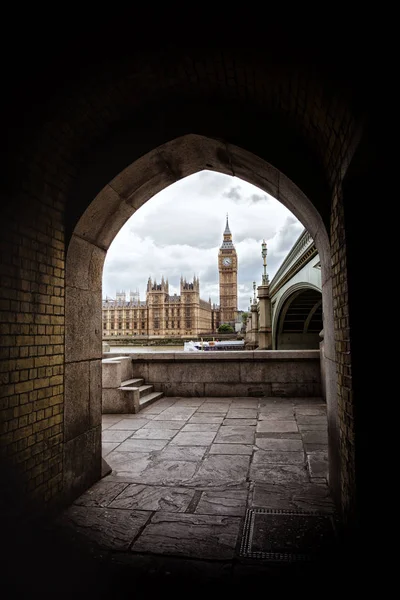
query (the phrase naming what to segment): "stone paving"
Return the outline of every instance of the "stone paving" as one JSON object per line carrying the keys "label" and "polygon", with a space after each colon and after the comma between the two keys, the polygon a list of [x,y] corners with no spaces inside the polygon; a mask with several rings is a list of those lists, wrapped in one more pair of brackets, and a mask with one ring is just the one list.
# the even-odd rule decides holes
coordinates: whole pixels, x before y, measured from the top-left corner
{"label": "stone paving", "polygon": [[156,573],[160,577],[173,574],[213,579],[231,581],[246,578],[247,570],[253,574],[263,573],[271,567],[266,561],[248,561],[239,555],[246,509],[270,509],[292,511],[316,511],[320,514],[333,514],[334,508],[327,486],[327,430],[326,407],[319,398],[174,398],[162,398],[138,414],[103,415],[103,456],[113,471],[82,495],[58,519],[58,526],[73,532],[74,539],[87,540],[100,556],[116,564],[132,565],[140,574]]}

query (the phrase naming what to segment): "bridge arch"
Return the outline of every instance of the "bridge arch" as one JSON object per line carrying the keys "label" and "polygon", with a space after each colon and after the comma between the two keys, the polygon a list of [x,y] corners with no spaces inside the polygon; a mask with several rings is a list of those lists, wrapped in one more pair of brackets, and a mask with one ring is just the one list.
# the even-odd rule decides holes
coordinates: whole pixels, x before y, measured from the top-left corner
{"label": "bridge arch", "polygon": [[[279,299],[273,314],[272,329],[274,349],[311,349],[319,348],[319,343],[320,339],[319,334],[323,327],[322,296],[321,289],[314,285],[308,282],[298,282],[285,291]],[[291,310],[294,318],[290,319],[291,325],[295,319],[299,325],[289,328],[284,326],[287,322]],[[299,303],[303,303],[303,309],[300,308]],[[297,320],[295,312],[299,313]]]}

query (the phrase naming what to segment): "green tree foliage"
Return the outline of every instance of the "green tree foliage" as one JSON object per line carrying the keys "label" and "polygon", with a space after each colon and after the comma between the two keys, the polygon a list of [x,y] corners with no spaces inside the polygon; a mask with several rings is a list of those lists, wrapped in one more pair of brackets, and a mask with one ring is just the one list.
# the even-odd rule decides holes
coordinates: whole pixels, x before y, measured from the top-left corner
{"label": "green tree foliage", "polygon": [[218,328],[218,332],[221,333],[233,333],[234,331],[233,327],[231,325],[227,324],[221,324]]}

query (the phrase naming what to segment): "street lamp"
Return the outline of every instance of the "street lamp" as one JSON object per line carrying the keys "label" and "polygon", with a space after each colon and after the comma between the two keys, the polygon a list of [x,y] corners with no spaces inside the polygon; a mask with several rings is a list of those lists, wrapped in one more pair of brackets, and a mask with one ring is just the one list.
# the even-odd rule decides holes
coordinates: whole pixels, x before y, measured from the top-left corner
{"label": "street lamp", "polygon": [[266,272],[266,268],[267,264],[266,262],[267,252],[267,245],[264,239],[262,245],[262,250],[261,254],[263,258],[263,272],[264,270],[262,277],[262,285],[268,285],[269,283],[268,276]]}
{"label": "street lamp", "polygon": [[253,281],[253,304],[256,304],[256,283],[257,282]]}

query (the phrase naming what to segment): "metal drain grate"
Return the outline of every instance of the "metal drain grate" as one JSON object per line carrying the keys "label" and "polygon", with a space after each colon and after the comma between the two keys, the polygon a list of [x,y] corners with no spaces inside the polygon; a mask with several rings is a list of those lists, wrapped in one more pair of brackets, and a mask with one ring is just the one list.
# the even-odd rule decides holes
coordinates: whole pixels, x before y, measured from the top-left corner
{"label": "metal drain grate", "polygon": [[245,518],[239,555],[243,557],[283,562],[322,560],[329,557],[336,548],[336,538],[333,519],[333,515],[312,511],[304,511],[265,509],[248,509]]}

